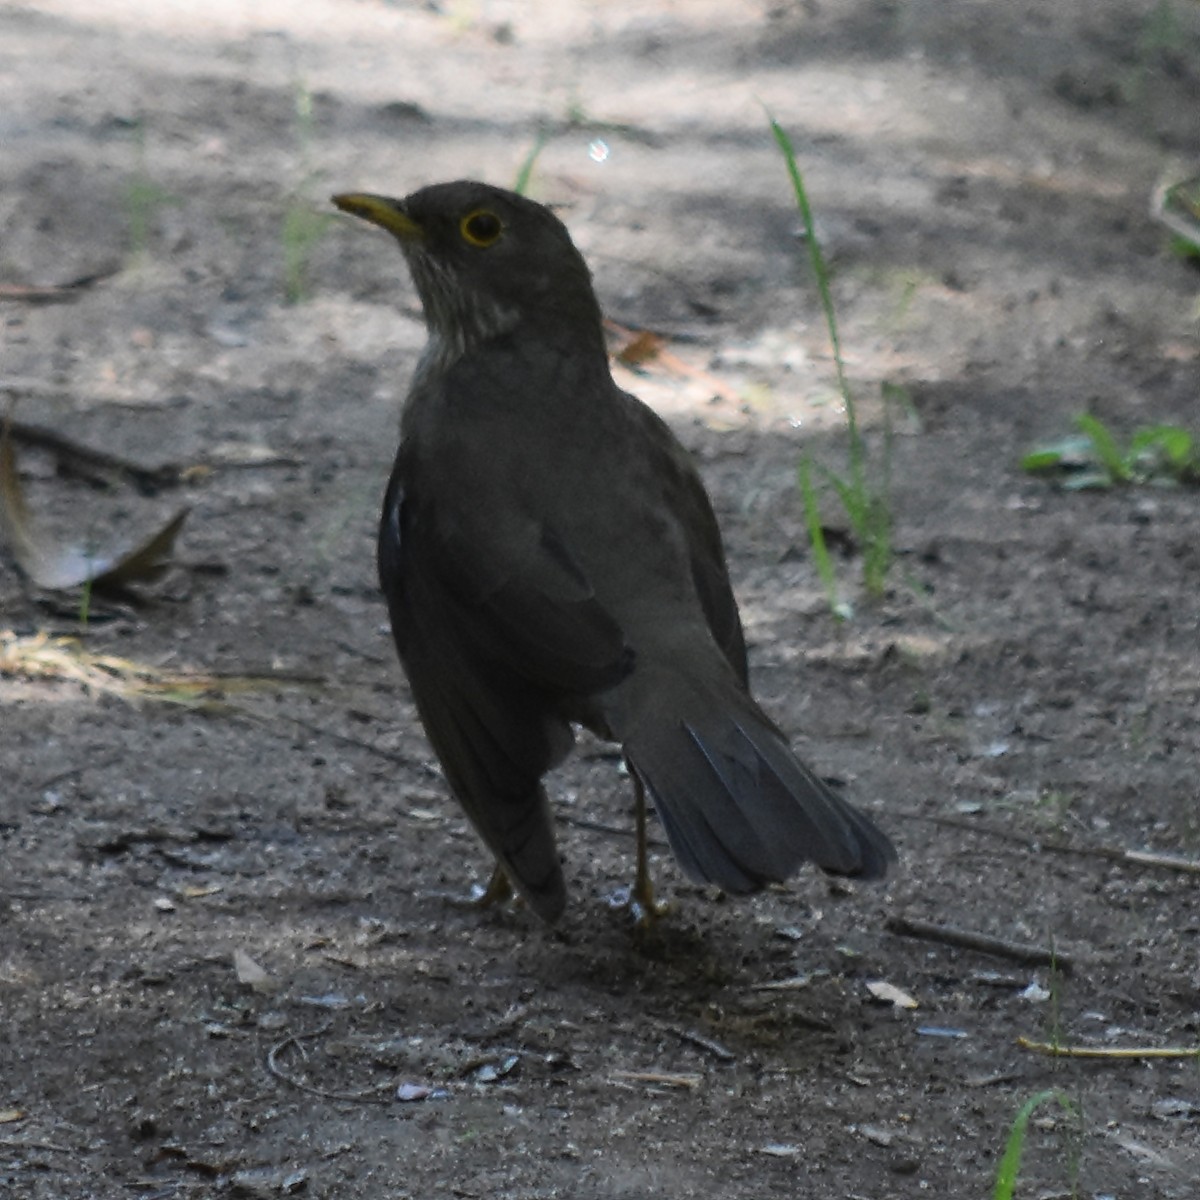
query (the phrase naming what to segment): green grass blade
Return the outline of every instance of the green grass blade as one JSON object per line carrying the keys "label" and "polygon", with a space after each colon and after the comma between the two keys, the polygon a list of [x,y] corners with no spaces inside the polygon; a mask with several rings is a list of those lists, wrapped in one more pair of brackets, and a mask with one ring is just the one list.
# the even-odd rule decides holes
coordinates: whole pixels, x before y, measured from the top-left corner
{"label": "green grass blade", "polygon": [[783,157],[804,229],[819,296],[827,327],[834,359],[839,391],[846,405],[847,419],[850,435],[852,462],[858,458],[854,473],[856,485],[861,483],[861,445],[858,438],[856,413],[846,378],[835,311],[830,288],[829,273],[816,231],[811,207],[790,138],[775,117],[768,110],[767,114],[772,132]]}
{"label": "green grass blade", "polygon": [[1111,431],[1097,418],[1085,413],[1077,417],[1077,426],[1090,440],[1100,463],[1111,476],[1114,482],[1129,482],[1131,478],[1131,468],[1126,456],[1121,452]]}
{"label": "green grass blade", "polygon": [[1159,425],[1138,429],[1130,441],[1129,456],[1134,460],[1148,452],[1158,453],[1174,472],[1186,467],[1193,456],[1193,436],[1180,426]]}
{"label": "green grass blade", "polygon": [[540,128],[534,142],[519,169],[512,189],[520,195],[526,195],[536,163],[539,157],[549,140],[549,132],[544,128]]}
{"label": "green grass blade", "polygon": [[831,613],[839,620],[846,618],[849,610],[839,599],[835,569],[827,545],[821,520],[818,500],[811,473],[811,463],[807,455],[801,459],[798,470],[798,480],[804,507],[807,532],[819,578],[823,584]]}
{"label": "green grass blade", "polygon": [[[859,426],[855,403],[846,376],[828,270],[816,231],[812,211],[796,156],[786,131],[768,110],[767,115],[772,132],[785,163],[804,230],[835,364],[837,382],[847,417],[849,476],[846,480],[827,472],[850,521],[862,554],[863,579],[867,592],[876,599],[883,595],[891,561],[891,515],[889,506],[892,440],[890,401],[896,397],[884,390],[884,458],[882,487],[868,482],[866,445]],[[801,488],[809,487],[804,499],[810,537],[819,571],[825,544],[815,512],[808,462],[801,466]],[[850,614],[850,607],[837,601],[831,591],[831,607],[841,618]],[[821,539],[820,549],[813,532]]]}
{"label": "green grass blade", "polygon": [[1035,1111],[1045,1104],[1055,1099],[1066,1112],[1074,1114],[1077,1110],[1068,1098],[1056,1089],[1047,1089],[1030,1096],[1018,1111],[1009,1132],[1004,1151],[998,1167],[992,1200],[1012,1200],[1020,1167],[1028,1125]]}
{"label": "green grass blade", "polygon": [[1034,449],[1020,459],[1020,468],[1027,473],[1035,473],[1054,470],[1064,466],[1064,455],[1060,449],[1052,447]]}
{"label": "green grass blade", "polygon": [[892,561],[892,528],[890,508],[877,497],[873,497],[868,511],[867,530],[867,540],[864,550],[863,577],[868,593],[876,599],[882,598],[886,591],[886,582]]}
{"label": "green grass blade", "polygon": [[851,483],[827,471],[828,482],[833,486],[846,513],[855,536],[860,539],[863,531],[865,508],[865,500],[860,493],[855,491]]}

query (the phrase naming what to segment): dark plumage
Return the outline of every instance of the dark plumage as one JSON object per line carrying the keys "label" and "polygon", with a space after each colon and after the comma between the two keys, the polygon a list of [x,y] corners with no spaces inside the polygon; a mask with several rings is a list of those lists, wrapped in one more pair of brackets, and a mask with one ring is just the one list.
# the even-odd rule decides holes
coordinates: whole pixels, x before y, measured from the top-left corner
{"label": "dark plumage", "polygon": [[423,723],[454,792],[510,880],[540,916],[552,923],[564,909],[565,889],[542,777],[573,745],[572,722],[620,744],[636,781],[650,793],[680,865],[690,877],[742,894],[787,877],[806,859],[833,873],[882,877],[895,854],[885,835],[808,771],[749,694],[742,631],[713,511],[692,461],[662,420],[612,381],[590,273],[561,222],[547,208],[512,193],[471,181],[425,187],[402,201],[361,194],[337,196],[337,206],[392,231],[401,244],[423,303],[430,335],[403,412],[400,447],[386,494],[379,537],[379,569],[397,646]]}

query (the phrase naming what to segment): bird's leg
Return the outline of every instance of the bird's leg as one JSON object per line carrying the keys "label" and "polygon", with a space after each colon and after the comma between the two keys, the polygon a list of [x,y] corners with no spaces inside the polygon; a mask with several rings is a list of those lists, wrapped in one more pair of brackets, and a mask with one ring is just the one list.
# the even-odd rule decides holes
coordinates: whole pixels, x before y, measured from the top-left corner
{"label": "bird's leg", "polygon": [[665,914],[668,908],[666,903],[656,901],[648,863],[647,832],[647,815],[644,785],[636,771],[627,763],[627,767],[634,786],[635,794],[636,862],[635,880],[629,897],[629,910],[638,926],[644,928],[652,926],[657,918]]}

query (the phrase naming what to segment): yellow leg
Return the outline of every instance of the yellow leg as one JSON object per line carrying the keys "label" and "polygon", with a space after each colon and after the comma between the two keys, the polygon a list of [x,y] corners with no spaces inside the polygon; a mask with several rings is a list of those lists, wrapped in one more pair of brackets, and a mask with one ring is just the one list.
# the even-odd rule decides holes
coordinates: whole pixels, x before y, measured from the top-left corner
{"label": "yellow leg", "polygon": [[635,792],[636,866],[634,885],[630,894],[629,911],[638,927],[647,928],[668,911],[668,904],[656,901],[648,863],[647,830],[647,817],[644,785],[634,769],[629,766],[629,773],[633,781]]}

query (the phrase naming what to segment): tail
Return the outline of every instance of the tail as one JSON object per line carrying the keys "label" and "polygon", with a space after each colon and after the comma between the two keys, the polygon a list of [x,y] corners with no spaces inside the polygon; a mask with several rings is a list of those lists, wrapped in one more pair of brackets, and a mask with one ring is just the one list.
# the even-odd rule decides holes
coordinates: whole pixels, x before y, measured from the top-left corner
{"label": "tail", "polygon": [[715,884],[732,893],[747,893],[789,878],[805,860],[830,873],[869,879],[882,878],[897,856],[889,840],[869,818],[845,802],[796,758],[783,735],[731,677],[716,687],[694,686],[675,680],[672,688],[657,695],[658,704],[644,706],[620,733],[628,763],[649,791],[680,867],[695,881]]}

